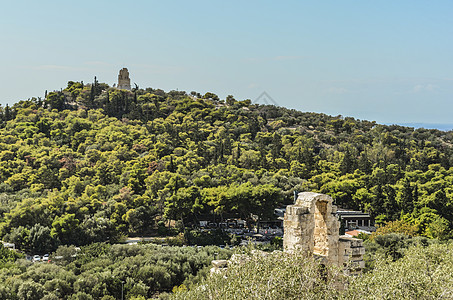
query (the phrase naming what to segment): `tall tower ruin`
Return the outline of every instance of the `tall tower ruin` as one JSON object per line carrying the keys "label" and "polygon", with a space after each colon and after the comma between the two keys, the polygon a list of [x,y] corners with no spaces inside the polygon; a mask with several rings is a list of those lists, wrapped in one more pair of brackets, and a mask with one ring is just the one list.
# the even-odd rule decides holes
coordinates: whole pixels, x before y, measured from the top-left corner
{"label": "tall tower ruin", "polygon": [[307,192],[298,193],[298,197],[293,205],[287,206],[284,218],[284,230],[283,245],[285,251],[302,251],[315,256],[324,264],[329,264],[344,267],[347,274],[359,274],[365,266],[363,259],[365,249],[362,244],[362,240],[353,238],[343,235],[339,235],[340,222],[335,215],[337,208],[333,203],[333,199],[329,195]]}
{"label": "tall tower ruin", "polygon": [[120,89],[131,90],[130,80],[129,75],[128,69],[126,68],[124,68],[119,71],[118,79],[118,83],[117,88]]}

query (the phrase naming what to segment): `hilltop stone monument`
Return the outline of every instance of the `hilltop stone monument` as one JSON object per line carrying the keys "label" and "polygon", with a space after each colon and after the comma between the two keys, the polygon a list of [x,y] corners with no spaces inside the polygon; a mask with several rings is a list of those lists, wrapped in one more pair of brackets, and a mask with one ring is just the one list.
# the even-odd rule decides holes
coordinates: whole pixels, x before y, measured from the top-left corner
{"label": "hilltop stone monument", "polygon": [[117,88],[120,89],[131,90],[130,80],[129,75],[128,69],[126,68],[124,68],[119,71],[118,79],[118,83]]}
{"label": "hilltop stone monument", "polygon": [[335,214],[337,209],[332,203],[332,198],[328,195],[309,192],[304,192],[298,194],[295,204],[287,206],[284,218],[284,236],[283,241],[284,251],[304,251],[319,258],[323,264],[329,264],[343,267],[348,274],[356,274],[361,272],[365,265],[363,260],[363,256],[365,249],[362,245],[362,240],[339,235],[340,222]]}

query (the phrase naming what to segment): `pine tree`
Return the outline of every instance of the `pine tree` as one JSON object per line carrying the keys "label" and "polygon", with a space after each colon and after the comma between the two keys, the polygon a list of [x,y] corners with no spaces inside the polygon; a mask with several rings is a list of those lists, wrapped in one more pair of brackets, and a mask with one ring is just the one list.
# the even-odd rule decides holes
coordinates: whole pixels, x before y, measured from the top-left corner
{"label": "pine tree", "polygon": [[12,119],[12,115],[11,110],[8,104],[7,104],[5,108],[4,117],[5,122],[6,122]]}

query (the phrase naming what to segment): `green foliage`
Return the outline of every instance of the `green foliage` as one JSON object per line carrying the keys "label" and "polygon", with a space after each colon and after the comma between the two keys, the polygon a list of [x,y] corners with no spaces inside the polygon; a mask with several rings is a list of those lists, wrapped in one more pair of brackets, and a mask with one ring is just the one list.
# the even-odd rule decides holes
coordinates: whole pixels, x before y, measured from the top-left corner
{"label": "green foliage", "polygon": [[182,288],[175,288],[169,299],[342,299],[438,299],[444,297],[449,298],[452,292],[453,280],[451,273],[453,267],[452,244],[433,244],[425,247],[419,244],[408,248],[400,259],[393,262],[383,258],[378,258],[374,270],[358,276],[344,276],[341,270],[329,267],[321,269],[319,263],[301,253],[296,252],[291,254],[278,252],[265,256],[261,255],[252,256],[250,260],[242,264],[231,264],[226,272],[208,277],[198,285],[192,287],[187,291]]}
{"label": "green foliage", "polygon": [[374,269],[376,262],[381,258],[390,259],[395,261],[403,257],[408,248],[415,245],[425,247],[431,244],[440,243],[436,240],[431,240],[425,237],[413,237],[398,233],[387,233],[373,236],[369,239],[365,239],[364,244],[366,248],[366,253],[364,257],[366,265],[365,272],[368,272]]}
{"label": "green foliage", "polygon": [[56,217],[52,225],[51,236],[59,238],[64,244],[69,243],[73,240],[76,240],[76,236],[79,222],[79,220],[75,218],[75,214],[66,214],[60,217]]}
{"label": "green foliage", "polygon": [[60,244],[86,245],[95,242],[114,242],[126,235],[141,235],[168,234],[171,220],[179,220],[182,228],[196,225],[201,218],[220,219],[227,215],[242,218],[253,224],[273,218],[274,207],[292,203],[294,191],[315,191],[330,194],[338,206],[369,212],[381,225],[400,219],[417,228],[416,234],[442,240],[450,239],[453,226],[453,136],[451,132],[382,125],[347,117],[302,112],[274,106],[252,104],[250,100],[237,100],[231,95],[224,100],[210,92],[205,94],[135,88],[133,92],[109,87],[96,79],[89,84],[70,81],[64,90],[48,93],[46,99],[30,99],[0,109],[0,235],[3,239],[16,242],[20,249],[48,252]]}
{"label": "green foliage", "polygon": [[[176,235],[167,239],[168,244],[227,244],[230,237],[221,232],[204,233],[190,228],[200,220],[239,217],[251,225],[272,218],[275,206],[292,203],[294,191],[317,191],[332,195],[336,205],[368,212],[382,225],[381,233],[398,232],[446,241],[450,238],[453,226],[453,136],[451,132],[382,125],[347,117],[301,112],[273,106],[252,104],[250,100],[237,100],[231,95],[224,101],[211,92],[205,94],[137,88],[132,92],[108,87],[95,79],[92,84],[69,82],[65,90],[49,93],[45,99],[30,99],[0,109],[0,234],[3,240],[14,242],[19,249],[41,253],[55,251],[51,257],[55,264],[30,264],[6,248],[1,250],[3,266],[0,270],[0,299],[119,299],[122,286],[128,299],[150,298],[158,293],[175,291],[175,298],[254,298],[258,299],[343,298],[364,299],[387,298],[440,298],[451,293],[452,279],[442,274],[452,274],[451,244],[439,245],[423,237],[410,238],[400,234],[382,234],[368,241],[367,274],[356,279],[343,277],[338,270],[320,271],[316,262],[298,255],[291,257],[282,253],[254,259],[245,266],[232,267],[229,276],[207,277],[202,289],[193,288],[193,283],[202,281],[213,258],[228,258],[232,251],[213,247],[195,248],[162,247],[153,245],[110,245],[127,235]],[[279,248],[282,240],[275,239],[267,250]],[[337,289],[337,282],[347,281],[346,289]]]}
{"label": "green foliage", "polygon": [[283,250],[283,238],[281,237],[275,236],[277,237],[273,237],[270,243],[272,245],[278,249],[279,250]]}
{"label": "green foliage", "polygon": [[385,254],[386,256],[390,256],[393,260],[396,260],[402,257],[403,255],[401,251],[405,248],[405,243],[407,238],[403,235],[392,233],[390,234],[384,235],[380,235],[375,237],[374,242],[379,245],[384,249],[385,249]]}
{"label": "green foliage", "polygon": [[44,295],[44,291],[43,287],[39,284],[35,282],[31,281],[24,281],[20,286],[17,294],[19,298],[19,299],[30,300],[38,300],[42,299]]}
{"label": "green foliage", "polygon": [[[170,292],[174,286],[180,286],[184,283],[190,285],[196,274],[209,267],[210,263],[213,258],[228,259],[233,251],[212,246],[200,248],[184,247],[163,247],[150,244],[142,245],[111,245],[103,243],[95,243],[77,250],[74,246],[61,246],[51,256],[51,260],[57,263],[31,263],[24,260],[18,260],[14,263],[15,258],[8,259],[8,264],[0,266],[0,295],[2,299],[56,299],[111,299],[116,299],[120,298],[122,286],[125,299],[138,298],[150,298],[157,293]],[[6,254],[16,253],[5,248]],[[0,254],[5,252],[0,248]]]}
{"label": "green foliage", "polygon": [[275,252],[266,256],[258,255],[251,257],[251,259],[243,264],[235,264],[229,265],[228,269],[225,273],[213,275],[209,277],[198,286],[186,292],[182,291],[175,293],[171,299],[207,299],[211,298],[220,299],[325,299],[332,298],[339,293],[337,292],[336,285],[340,280],[344,280],[342,273],[338,270],[330,267],[326,277],[319,269],[319,265],[311,258],[307,257],[301,253],[295,253],[291,254],[280,252]]}
{"label": "green foliage", "polygon": [[203,246],[208,245],[233,245],[232,239],[233,237],[220,229],[209,231],[193,230],[187,231],[184,236],[186,240],[189,245],[199,245]]}
{"label": "green foliage", "polygon": [[20,258],[22,258],[25,256],[22,254],[20,254],[3,246],[4,245],[0,243],[0,268],[7,263],[13,262]]}
{"label": "green foliage", "polygon": [[52,252],[56,249],[58,241],[51,235],[51,231],[48,227],[42,226],[40,224],[36,224],[30,229],[29,238],[30,248],[33,253],[39,253],[43,254]]}
{"label": "green foliage", "polygon": [[452,292],[453,280],[449,274],[453,269],[453,262],[451,254],[452,248],[451,244],[434,244],[427,247],[422,246],[422,245],[411,247],[406,251],[404,257],[394,262],[389,262],[385,260],[378,260],[373,271],[366,274],[352,279],[343,298],[364,299],[438,299],[444,297],[449,298]]}

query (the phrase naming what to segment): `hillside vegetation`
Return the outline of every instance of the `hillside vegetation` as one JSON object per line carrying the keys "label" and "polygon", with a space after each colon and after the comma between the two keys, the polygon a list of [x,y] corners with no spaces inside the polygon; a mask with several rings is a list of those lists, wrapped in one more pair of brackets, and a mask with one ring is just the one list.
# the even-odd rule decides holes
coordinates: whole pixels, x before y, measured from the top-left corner
{"label": "hillside vegetation", "polygon": [[197,221],[201,216],[212,215],[219,219],[227,215],[234,215],[250,221],[252,213],[262,220],[271,217],[275,206],[292,203],[294,191],[318,191],[333,196],[336,205],[368,212],[380,223],[398,220],[399,227],[412,227],[411,234],[440,239],[449,239],[453,225],[453,179],[452,132],[381,125],[348,117],[302,112],[274,106],[253,104],[250,100],[236,101],[232,95],[221,101],[214,93],[201,94],[150,89],[117,90],[95,80],[93,84],[70,82],[65,90],[48,93],[45,99],[30,99],[0,109],[0,236],[4,240],[16,243],[18,248],[43,253],[55,250],[58,245],[84,245],[96,242],[114,242],[126,235],[142,235],[165,229],[168,220],[177,220],[181,228]]}
{"label": "hillside vegetation", "polygon": [[210,276],[188,291],[177,291],[169,299],[299,299],[453,299],[453,265],[452,244],[435,244],[424,247],[420,245],[406,248],[404,257],[396,261],[383,257],[377,258],[376,267],[373,271],[356,277],[352,276],[345,276],[339,269],[329,268],[325,271],[320,270],[318,262],[299,253],[274,253],[265,257],[255,256],[244,264],[230,265],[227,271],[221,274]]}
{"label": "hillside vegetation", "polygon": [[[82,247],[79,252],[74,246],[60,246],[53,258],[55,263],[33,263],[20,258],[16,262],[0,260],[0,299],[17,300],[54,300],[58,299],[81,300],[103,299],[104,300],[121,299],[121,293],[127,299],[146,299],[164,292],[171,292],[173,287],[196,282],[209,271],[210,262],[215,258],[226,259],[231,255],[231,250],[223,249],[213,246],[204,247],[201,249],[189,247],[164,247],[150,244],[140,245],[111,245],[104,243],[95,243]],[[0,257],[2,254],[2,247],[0,243]]]}

